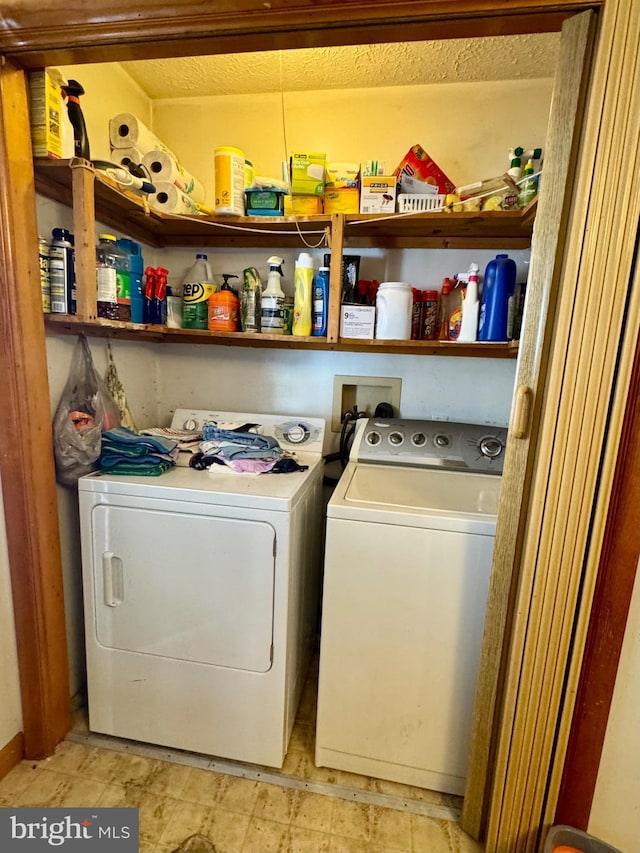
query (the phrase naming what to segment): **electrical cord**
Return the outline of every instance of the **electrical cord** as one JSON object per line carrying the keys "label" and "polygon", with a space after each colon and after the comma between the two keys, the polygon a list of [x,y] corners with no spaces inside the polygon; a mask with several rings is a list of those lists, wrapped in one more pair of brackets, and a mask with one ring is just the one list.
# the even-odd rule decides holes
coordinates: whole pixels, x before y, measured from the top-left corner
{"label": "electrical cord", "polygon": [[[342,470],[344,470],[349,460],[349,456],[355,433],[357,420],[367,417],[367,413],[358,411],[355,405],[343,415],[339,446],[339,451],[328,455],[324,457],[324,461],[328,463],[336,461],[340,461]],[[339,478],[332,477],[325,475],[323,479],[324,484],[333,486],[337,485]]]}

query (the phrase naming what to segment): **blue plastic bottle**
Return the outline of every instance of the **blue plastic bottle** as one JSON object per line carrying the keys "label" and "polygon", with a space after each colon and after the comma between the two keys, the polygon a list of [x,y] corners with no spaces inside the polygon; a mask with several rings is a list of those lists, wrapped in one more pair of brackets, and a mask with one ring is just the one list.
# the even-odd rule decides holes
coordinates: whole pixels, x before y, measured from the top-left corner
{"label": "blue plastic bottle", "polygon": [[121,238],[116,241],[118,247],[129,255],[130,267],[130,278],[131,322],[136,323],[144,323],[144,298],[143,293],[142,278],[144,270],[144,264],[141,245],[128,238]]}
{"label": "blue plastic bottle", "polygon": [[314,279],[313,286],[312,315],[312,336],[326,336],[327,332],[327,319],[328,305],[329,283],[329,268],[323,265],[319,270]]}
{"label": "blue plastic bottle", "polygon": [[516,278],[516,265],[514,260],[509,258],[507,254],[498,254],[496,258],[488,263],[484,275],[478,332],[478,341],[507,341],[507,327],[509,298],[514,293]]}

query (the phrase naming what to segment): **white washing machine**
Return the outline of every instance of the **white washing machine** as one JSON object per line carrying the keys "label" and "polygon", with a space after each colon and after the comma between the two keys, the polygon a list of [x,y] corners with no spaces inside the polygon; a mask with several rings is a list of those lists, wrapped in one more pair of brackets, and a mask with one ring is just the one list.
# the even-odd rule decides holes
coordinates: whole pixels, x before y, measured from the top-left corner
{"label": "white washing machine", "polygon": [[368,419],[360,422],[347,465],[328,504],[321,634],[316,752],[316,764],[455,794],[463,794],[500,488],[506,430],[465,424],[397,419]]}
{"label": "white washing machine", "polygon": [[79,480],[89,713],[91,731],[227,758],[281,768],[317,630],[322,544],[322,455],[325,423],[319,419],[223,412],[178,410],[171,426],[194,429],[208,422],[255,422],[309,469],[290,473],[239,474],[220,464],[207,472],[179,466],[157,477],[92,474]]}

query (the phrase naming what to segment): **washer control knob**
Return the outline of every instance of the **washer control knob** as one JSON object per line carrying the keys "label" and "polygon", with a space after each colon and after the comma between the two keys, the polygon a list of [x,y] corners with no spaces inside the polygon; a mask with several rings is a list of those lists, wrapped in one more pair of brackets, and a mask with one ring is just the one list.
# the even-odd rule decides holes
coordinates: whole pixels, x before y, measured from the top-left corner
{"label": "washer control knob", "polygon": [[304,442],[309,436],[309,430],[302,424],[291,424],[286,433],[285,437],[287,441],[293,444],[299,444]]}
{"label": "washer control knob", "polygon": [[447,435],[438,433],[434,437],[434,444],[439,448],[445,448],[449,447],[450,443],[450,439]]}
{"label": "washer control knob", "polygon": [[394,431],[389,434],[388,439],[389,437],[389,443],[395,446],[400,446],[404,441],[404,436],[400,432]]}
{"label": "washer control knob", "polygon": [[417,447],[421,447],[425,445],[427,440],[425,434],[422,432],[418,432],[413,434],[412,439],[412,444]]}
{"label": "washer control knob", "polygon": [[183,429],[189,431],[194,431],[198,429],[198,425],[197,421],[193,418],[189,418],[184,422]]}
{"label": "washer control knob", "polygon": [[495,436],[486,436],[480,440],[479,447],[480,452],[485,458],[494,459],[501,455],[503,448],[502,442]]}
{"label": "washer control knob", "polygon": [[366,436],[365,440],[368,445],[374,447],[381,443],[381,436],[379,432],[375,431],[370,431]]}

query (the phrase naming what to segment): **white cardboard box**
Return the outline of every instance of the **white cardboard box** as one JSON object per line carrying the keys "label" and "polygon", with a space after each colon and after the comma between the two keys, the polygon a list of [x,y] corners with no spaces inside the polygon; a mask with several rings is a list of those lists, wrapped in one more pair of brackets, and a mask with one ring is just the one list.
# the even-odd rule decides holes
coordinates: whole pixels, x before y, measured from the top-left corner
{"label": "white cardboard box", "polygon": [[360,197],[360,214],[368,214],[391,213],[395,212],[396,198],[396,176],[371,176],[362,178]]}
{"label": "white cardboard box", "polygon": [[341,306],[340,331],[340,336],[347,338],[373,339],[375,327],[375,306],[367,306],[346,304]]}

